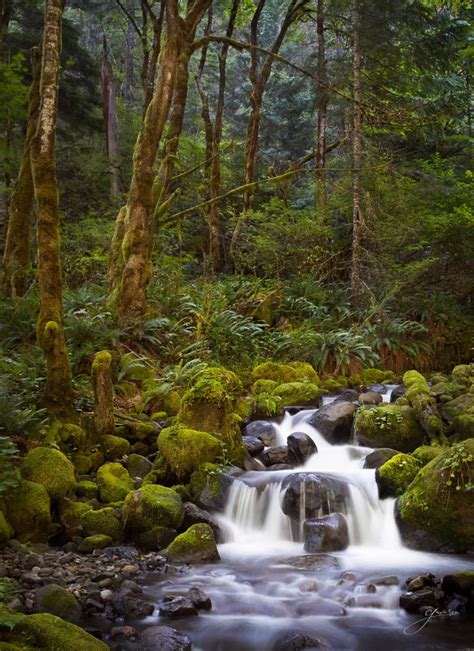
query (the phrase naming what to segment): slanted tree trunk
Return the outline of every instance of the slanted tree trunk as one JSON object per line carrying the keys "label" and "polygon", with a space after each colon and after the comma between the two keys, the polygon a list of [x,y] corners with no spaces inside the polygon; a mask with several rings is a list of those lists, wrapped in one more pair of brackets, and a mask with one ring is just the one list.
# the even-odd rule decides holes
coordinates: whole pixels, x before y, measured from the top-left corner
{"label": "slanted tree trunk", "polygon": [[317,112],[317,131],[316,154],[316,203],[318,210],[319,216],[321,219],[326,203],[326,177],[325,173],[326,153],[326,138],[327,114],[329,99],[329,94],[325,82],[327,82],[327,72],[325,38],[325,25],[324,0],[317,0],[317,26],[318,48],[317,77],[322,83],[318,83],[316,104]]}
{"label": "slanted tree trunk", "polygon": [[359,33],[360,25],[359,0],[354,0],[353,7],[353,130],[353,188],[352,192],[353,206],[353,226],[351,272],[351,302],[355,306],[360,305],[362,284],[361,277],[361,159],[362,155],[361,134],[362,115],[361,104],[361,57]]}
{"label": "slanted tree trunk", "polygon": [[113,405],[114,396],[112,376],[112,355],[107,351],[101,351],[94,356],[91,372],[91,378],[95,401],[94,406],[94,427],[96,436],[101,439],[105,436],[113,434],[115,422],[114,421]]}
{"label": "slanted tree trunk", "polygon": [[61,42],[61,26],[64,0],[45,0],[44,27],[42,53],[40,91],[40,105],[37,131],[32,143],[32,167],[35,195],[38,207],[37,226],[38,252],[38,279],[40,294],[40,311],[37,328],[38,339],[47,363],[47,373],[45,393],[45,402],[51,416],[67,418],[73,410],[73,394],[70,368],[65,341],[62,298],[62,272],[60,260],[59,203],[55,156],[55,143],[57,116]]}
{"label": "slanted tree trunk", "polygon": [[106,149],[109,162],[110,178],[110,195],[114,200],[121,191],[120,182],[119,156],[118,147],[118,121],[116,103],[115,88],[113,70],[109,55],[109,52],[106,38],[104,33],[103,40],[103,56],[101,70],[102,107],[103,111],[104,128],[106,140]]}
{"label": "slanted tree trunk", "polygon": [[32,141],[37,129],[40,99],[41,51],[39,47],[34,47],[31,54],[32,66],[32,82],[29,93],[27,128],[23,152],[17,179],[11,195],[9,209],[7,233],[3,261],[2,288],[5,294],[13,298],[22,296],[26,290],[26,279],[30,266],[32,219],[32,212],[34,192],[31,163],[31,151]]}

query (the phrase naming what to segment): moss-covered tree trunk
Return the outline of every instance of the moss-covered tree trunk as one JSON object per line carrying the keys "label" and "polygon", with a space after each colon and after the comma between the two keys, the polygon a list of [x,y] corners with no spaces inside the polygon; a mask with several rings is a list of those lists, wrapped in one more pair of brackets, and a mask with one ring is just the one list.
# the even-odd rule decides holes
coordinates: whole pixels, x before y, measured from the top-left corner
{"label": "moss-covered tree trunk", "polygon": [[40,99],[41,49],[35,46],[32,50],[32,81],[29,94],[27,129],[23,152],[17,179],[12,192],[9,208],[7,233],[3,258],[2,283],[2,289],[5,294],[13,298],[22,296],[26,289],[26,278],[30,267],[33,199],[34,191],[31,163],[31,149],[32,141],[37,129]]}
{"label": "moss-covered tree trunk", "polygon": [[32,142],[31,157],[35,195],[38,207],[37,228],[38,250],[38,280],[40,292],[40,311],[37,328],[38,339],[47,363],[47,376],[45,394],[45,402],[50,415],[61,418],[71,416],[73,396],[71,374],[67,352],[64,331],[62,297],[62,272],[60,260],[59,201],[55,157],[55,141],[57,116],[61,42],[61,26],[64,0],[45,0],[45,9],[40,88],[40,105],[37,130]]}
{"label": "moss-covered tree trunk", "polygon": [[107,351],[101,351],[95,355],[91,372],[91,377],[95,400],[94,413],[94,427],[96,435],[100,438],[114,433],[114,421],[113,404],[114,396],[112,376],[112,359],[111,354]]}

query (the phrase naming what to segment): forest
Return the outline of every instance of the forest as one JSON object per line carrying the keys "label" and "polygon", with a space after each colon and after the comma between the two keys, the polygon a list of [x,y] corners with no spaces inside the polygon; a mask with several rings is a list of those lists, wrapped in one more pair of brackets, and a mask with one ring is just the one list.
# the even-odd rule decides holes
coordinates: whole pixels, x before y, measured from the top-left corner
{"label": "forest", "polygon": [[0,651],[191,651],[296,651],[321,648],[359,651],[466,648],[474,635],[474,255],[473,88],[474,8],[465,0],[0,0]]}

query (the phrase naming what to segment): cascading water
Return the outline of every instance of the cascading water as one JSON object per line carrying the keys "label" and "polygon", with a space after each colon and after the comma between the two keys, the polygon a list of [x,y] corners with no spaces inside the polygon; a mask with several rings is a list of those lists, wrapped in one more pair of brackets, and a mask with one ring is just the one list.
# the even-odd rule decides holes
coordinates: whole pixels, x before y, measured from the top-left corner
{"label": "cascading water", "polygon": [[[157,602],[167,593],[179,594],[193,586],[199,586],[211,596],[213,607],[211,612],[191,619],[175,620],[172,625],[192,637],[194,651],[275,651],[280,640],[291,632],[323,639],[329,648],[351,651],[391,651],[423,649],[458,649],[463,646],[460,641],[474,634],[466,623],[461,631],[446,628],[442,622],[433,622],[416,637],[406,637],[403,632],[410,619],[397,605],[406,576],[430,571],[441,574],[470,568],[471,563],[464,558],[417,552],[403,547],[395,520],[393,499],[379,499],[374,470],[363,469],[365,457],[373,450],[355,445],[331,445],[309,422],[316,410],[305,410],[293,415],[286,413],[280,425],[275,426],[274,445],[285,445],[289,435],[297,431],[307,433],[317,446],[317,451],[300,467],[289,470],[245,472],[232,482],[224,512],[215,516],[221,528],[220,564],[196,566],[187,573],[165,576],[161,583],[149,587],[150,598]],[[349,546],[343,551],[309,555],[304,552],[302,525],[309,511],[314,518],[335,511],[344,511],[349,533]],[[320,500],[310,504],[313,495],[303,487],[300,491],[298,526],[283,510],[286,483],[297,474],[324,485]],[[382,399],[390,401],[390,391]]]}

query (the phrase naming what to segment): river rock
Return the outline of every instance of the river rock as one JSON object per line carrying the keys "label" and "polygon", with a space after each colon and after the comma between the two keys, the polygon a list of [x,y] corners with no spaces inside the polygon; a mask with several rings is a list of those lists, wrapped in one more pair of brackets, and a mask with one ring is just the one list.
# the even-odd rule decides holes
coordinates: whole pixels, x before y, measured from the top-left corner
{"label": "river rock", "polygon": [[166,597],[159,608],[159,614],[161,617],[176,618],[194,616],[198,615],[197,609],[193,602],[185,597],[181,596],[177,596],[173,597]]}
{"label": "river rock", "polygon": [[390,402],[393,403],[399,398],[403,397],[405,394],[407,389],[406,388],[403,384],[396,386],[393,390],[390,397]]}
{"label": "river rock", "polygon": [[264,450],[265,446],[261,438],[254,436],[243,436],[242,438],[244,446],[248,453],[252,456],[256,456]]}
{"label": "river rock", "polygon": [[274,424],[268,421],[257,420],[249,423],[244,429],[243,433],[245,437],[250,436],[260,438],[266,446],[270,446],[274,444],[275,439],[276,431]]}
{"label": "river rock", "polygon": [[141,636],[139,645],[140,651],[192,651],[192,645],[190,640],[187,636],[168,626],[153,626],[144,630]]}
{"label": "river rock", "polygon": [[379,448],[368,454],[364,461],[363,469],[376,469],[383,465],[387,461],[398,453],[398,451],[388,448]]}
{"label": "river rock", "polygon": [[306,649],[312,649],[325,648],[326,645],[321,640],[305,635],[305,634],[289,632],[284,634],[281,638],[276,641],[273,646],[273,651],[302,651]]}
{"label": "river rock", "polygon": [[288,462],[294,466],[303,465],[308,458],[317,452],[317,446],[309,435],[303,432],[294,432],[287,437],[288,453]]}
{"label": "river rock", "polygon": [[182,525],[182,529],[186,529],[195,524],[204,523],[209,525],[212,529],[217,540],[221,532],[219,525],[217,522],[209,512],[203,509],[190,502],[187,502],[183,504],[184,517]]}
{"label": "river rock", "polygon": [[284,493],[281,507],[284,513],[294,521],[299,522],[302,515],[304,519],[317,517],[321,515],[327,515],[332,512],[344,511],[345,499],[348,493],[347,485],[341,480],[331,476],[305,472],[292,474],[284,479],[281,489]]}
{"label": "river rock", "polygon": [[273,471],[292,470],[293,466],[288,464],[275,464],[266,468],[266,471]]}
{"label": "river rock", "polygon": [[139,619],[144,618],[150,615],[154,612],[154,605],[139,598],[133,595],[128,591],[121,591],[116,595],[115,595],[112,601],[113,610],[119,615],[134,619]]}
{"label": "river rock", "polygon": [[286,560],[283,562],[286,564],[299,569],[304,570],[318,571],[332,569],[340,569],[340,563],[337,557],[326,554],[308,554],[306,555],[293,557]]}
{"label": "river rock", "polygon": [[307,598],[303,601],[297,604],[296,611],[296,616],[315,616],[338,617],[345,615],[346,611],[341,605],[334,601],[316,596],[311,596],[311,598]]}
{"label": "river rock", "polygon": [[268,448],[260,455],[260,459],[265,466],[272,466],[276,464],[288,464],[288,446],[282,445]]}
{"label": "river rock", "polygon": [[60,585],[54,584],[48,584],[36,590],[35,595],[36,611],[55,615],[70,622],[77,623],[81,616],[81,609],[79,603],[73,594]]}
{"label": "river rock", "polygon": [[347,522],[345,516],[340,513],[333,513],[322,518],[305,520],[303,525],[304,543],[304,550],[310,552],[321,552],[340,551],[347,548],[349,544],[349,532]]}
{"label": "river rock", "polygon": [[399,606],[408,612],[424,614],[427,609],[442,608],[442,604],[444,596],[444,592],[436,587],[427,587],[416,591],[403,593],[400,597]]}
{"label": "river rock", "polygon": [[383,401],[381,394],[373,391],[367,391],[359,395],[358,400],[359,404],[364,405],[376,405],[382,403]]}
{"label": "river rock", "polygon": [[329,443],[334,444],[348,443],[351,437],[351,431],[354,415],[357,409],[356,405],[350,402],[344,401],[334,401],[318,410],[309,420],[310,424],[320,432]]}
{"label": "river rock", "polygon": [[357,402],[359,395],[358,391],[357,391],[353,389],[343,389],[337,396],[335,400],[335,402],[345,401],[348,402]]}
{"label": "river rock", "polygon": [[191,600],[195,607],[199,610],[203,610],[210,611],[212,608],[212,604],[211,599],[208,594],[203,591],[200,587],[195,586],[191,587],[186,595],[187,598]]}

